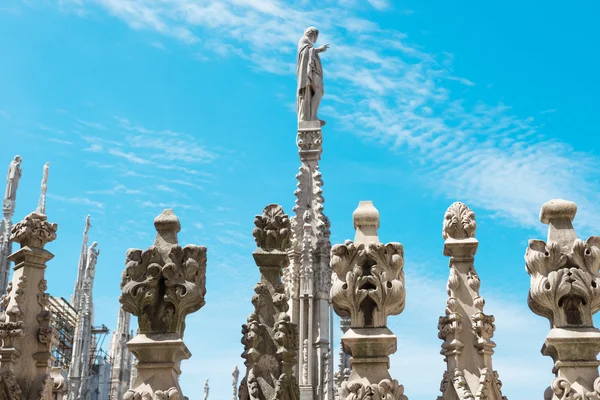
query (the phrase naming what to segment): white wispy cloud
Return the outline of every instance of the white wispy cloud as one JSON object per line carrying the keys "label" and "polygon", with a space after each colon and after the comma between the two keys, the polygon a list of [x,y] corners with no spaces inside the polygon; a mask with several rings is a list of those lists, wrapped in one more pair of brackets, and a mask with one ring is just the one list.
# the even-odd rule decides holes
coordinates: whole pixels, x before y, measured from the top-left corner
{"label": "white wispy cloud", "polygon": [[[376,22],[360,17],[361,4],[355,1],[324,1],[318,11],[307,9],[302,1],[251,0],[166,0],[159,2],[148,0],[98,0],[94,2],[80,1],[90,7],[98,5],[133,28],[151,30],[190,44],[192,50],[212,51],[228,57],[241,57],[258,69],[274,73],[293,74],[294,66],[289,56],[295,52],[295,44],[306,26],[315,24],[321,31],[319,41],[332,43],[332,47],[323,57],[328,90],[321,115],[335,116],[347,129],[403,155],[410,154],[416,170],[422,170],[426,183],[445,196],[465,198],[474,206],[487,208],[502,218],[524,225],[538,224],[536,216],[541,204],[551,198],[564,197],[580,202],[581,210],[586,210],[582,223],[589,227],[600,224],[598,205],[597,183],[591,180],[597,160],[587,153],[574,154],[569,145],[543,135],[535,118],[518,116],[518,112],[503,104],[469,104],[452,91],[457,82],[470,88],[475,84],[466,77],[457,77],[452,70],[452,53],[433,54],[414,44],[404,32],[382,29]],[[211,161],[211,153],[199,145],[181,150],[182,137],[175,132],[161,131],[168,144],[160,156],[161,161]],[[122,118],[119,123],[125,129],[145,135],[156,133]],[[130,144],[137,149],[155,149],[159,141],[136,141],[134,135]],[[382,10],[391,4],[383,0],[370,0],[372,6]],[[334,108],[327,104],[327,100],[345,99]]]}
{"label": "white wispy cloud", "polygon": [[73,142],[65,140],[54,138],[49,138],[46,140],[60,144],[69,145],[73,145]]}
{"label": "white wispy cloud", "polygon": [[100,190],[96,190],[86,191],[86,194],[101,194],[106,195],[127,194],[133,195],[140,194],[144,193],[140,190],[135,189],[131,189],[122,184],[118,184],[113,187],[109,189]]}
{"label": "white wispy cloud", "polygon": [[104,151],[104,150],[103,146],[97,143],[92,143],[91,145],[83,150],[84,151],[99,153]]}
{"label": "white wispy cloud", "polygon": [[86,197],[76,196],[71,197],[65,196],[49,193],[47,197],[58,201],[81,206],[90,206],[102,209],[104,208],[104,204],[100,202],[90,199]]}
{"label": "white wispy cloud", "polygon": [[75,117],[75,120],[80,124],[84,126],[89,128],[93,128],[99,130],[106,130],[107,128],[103,125],[101,123],[95,122],[86,121],[79,118]]}
{"label": "white wispy cloud", "polygon": [[148,160],[143,158],[132,152],[126,152],[119,149],[113,149],[108,149],[108,153],[114,156],[121,157],[133,163],[138,164],[148,164],[151,162]]}

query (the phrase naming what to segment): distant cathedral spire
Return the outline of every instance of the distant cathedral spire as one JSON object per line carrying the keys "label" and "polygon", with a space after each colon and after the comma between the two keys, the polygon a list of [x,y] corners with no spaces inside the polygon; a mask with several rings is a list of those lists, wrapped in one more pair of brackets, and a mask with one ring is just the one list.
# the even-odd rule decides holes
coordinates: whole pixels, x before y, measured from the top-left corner
{"label": "distant cathedral spire", "polygon": [[46,215],[46,199],[47,187],[49,167],[50,165],[48,161],[44,166],[42,179],[40,191],[40,196],[37,207],[36,212]]}
{"label": "distant cathedral spire", "polygon": [[78,268],[78,272],[73,294],[71,298],[71,304],[78,312],[77,308],[80,303],[80,300],[83,288],[83,285],[85,277],[85,270],[87,261],[87,255],[88,233],[91,226],[90,221],[91,216],[87,215],[85,222],[85,226],[83,236],[82,250],[81,251]]}
{"label": "distant cathedral spire", "polygon": [[109,359],[112,366],[110,381],[110,400],[121,400],[130,386],[131,373],[132,369],[132,356],[125,344],[131,339],[130,326],[130,314],[119,307],[117,327],[113,333],[109,349]]}

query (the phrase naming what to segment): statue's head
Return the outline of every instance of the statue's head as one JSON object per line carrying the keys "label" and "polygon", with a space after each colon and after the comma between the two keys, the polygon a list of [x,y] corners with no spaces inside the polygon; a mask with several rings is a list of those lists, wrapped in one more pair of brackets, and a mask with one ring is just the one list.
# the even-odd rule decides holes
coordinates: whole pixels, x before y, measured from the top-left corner
{"label": "statue's head", "polygon": [[18,155],[14,157],[14,162],[18,164],[20,164],[22,160],[22,158]]}
{"label": "statue's head", "polygon": [[316,42],[317,39],[319,34],[319,30],[315,27],[308,27],[305,31],[305,35],[311,42],[312,43]]}

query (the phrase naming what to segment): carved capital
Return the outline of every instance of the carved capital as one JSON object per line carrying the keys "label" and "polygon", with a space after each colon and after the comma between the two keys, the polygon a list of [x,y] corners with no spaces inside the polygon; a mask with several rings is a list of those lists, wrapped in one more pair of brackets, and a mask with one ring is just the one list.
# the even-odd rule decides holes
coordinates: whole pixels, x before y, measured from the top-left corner
{"label": "carved capital", "polygon": [[454,202],[447,210],[444,216],[443,229],[442,234],[444,239],[452,238],[453,239],[466,239],[475,237],[476,226],[475,215],[473,211],[463,203],[459,202]]}
{"label": "carved capital", "polygon": [[257,215],[254,221],[255,227],[252,232],[258,247],[265,251],[270,251],[275,250],[283,252],[289,247],[291,235],[291,226],[289,218],[284,212],[281,206],[274,204],[269,204],[263,211],[262,215]]}
{"label": "carved capital", "polygon": [[32,212],[24,218],[24,220],[19,222],[12,227],[11,234],[11,241],[19,243],[21,247],[42,248],[48,243],[56,239],[57,224],[47,222],[47,218],[44,214],[40,214],[36,212]]}
{"label": "carved capital", "polygon": [[331,292],[334,309],[339,316],[350,316],[351,327],[386,327],[388,315],[397,315],[403,311],[405,304],[404,274],[403,270],[404,262],[403,246],[399,243],[393,243],[383,244],[379,243],[361,244],[357,246],[349,241],[344,244],[335,245],[331,252],[331,266],[334,272]]}
{"label": "carved capital", "polygon": [[297,145],[301,152],[306,151],[316,151],[320,153],[322,149],[322,131],[320,125],[317,121],[306,121],[298,128]]}
{"label": "carved capital", "polygon": [[177,232],[180,226],[179,221],[170,210],[165,210],[155,221],[157,232],[155,244],[144,251],[137,249],[128,249],[126,257],[126,267],[122,277],[122,294],[119,299],[124,310],[138,317],[139,333],[176,333],[183,337],[186,316],[199,310],[205,303],[204,298],[206,291],[206,247],[188,245],[182,248],[177,241]]}
{"label": "carved capital", "polygon": [[592,236],[585,242],[579,239],[575,240],[570,247],[563,247],[557,242],[546,243],[539,240],[530,240],[525,257],[527,271],[531,277],[531,285],[528,299],[528,303],[533,312],[549,319],[552,327],[593,327],[592,315],[600,309],[600,275],[598,271],[600,264],[600,237]]}

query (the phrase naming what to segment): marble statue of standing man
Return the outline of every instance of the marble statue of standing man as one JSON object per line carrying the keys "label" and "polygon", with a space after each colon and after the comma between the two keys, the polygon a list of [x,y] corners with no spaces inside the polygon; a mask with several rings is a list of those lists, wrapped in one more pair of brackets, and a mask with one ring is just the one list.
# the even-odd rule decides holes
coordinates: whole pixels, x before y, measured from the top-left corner
{"label": "marble statue of standing man", "polygon": [[36,212],[43,214],[46,214],[46,199],[47,187],[49,167],[49,161],[44,166],[40,192],[40,196]]}
{"label": "marble statue of standing man", "polygon": [[16,199],[16,193],[20,177],[21,177],[22,171],[20,166],[22,159],[18,154],[11,163],[8,170],[7,182],[5,196],[5,200],[9,200],[14,202]]}
{"label": "marble statue of standing man", "polygon": [[[326,51],[329,46],[328,44],[315,48],[314,45],[318,37],[319,31],[314,27],[310,27],[305,30],[304,36],[299,40],[297,59],[297,107],[298,121],[312,121],[319,120],[317,114],[320,103],[324,93],[323,76],[322,66],[319,53]],[[320,120],[322,126],[326,121]]]}

